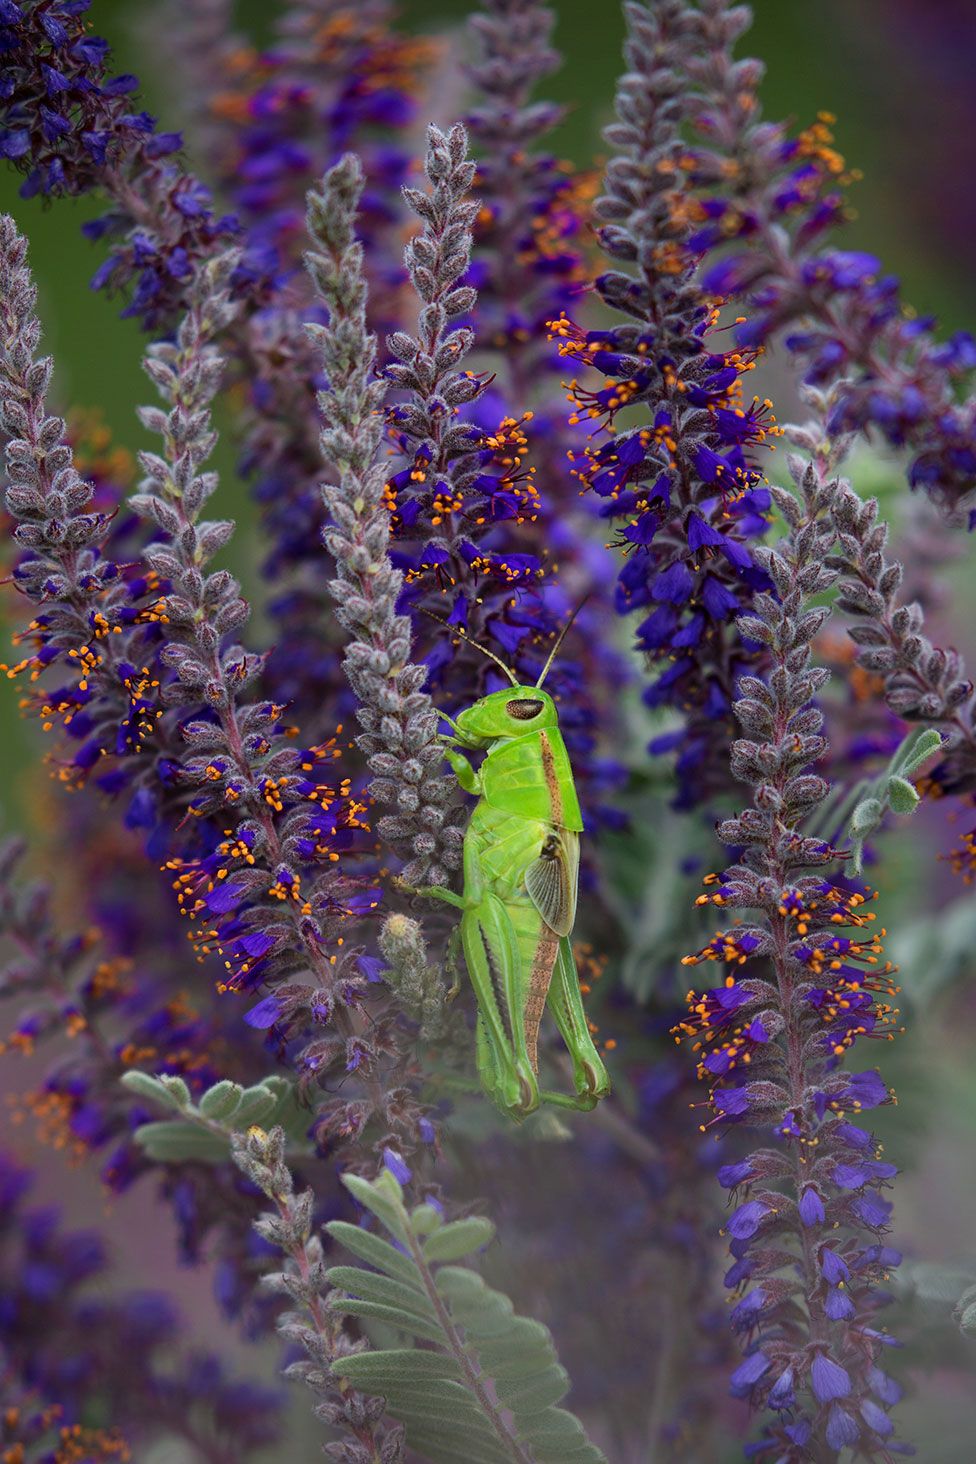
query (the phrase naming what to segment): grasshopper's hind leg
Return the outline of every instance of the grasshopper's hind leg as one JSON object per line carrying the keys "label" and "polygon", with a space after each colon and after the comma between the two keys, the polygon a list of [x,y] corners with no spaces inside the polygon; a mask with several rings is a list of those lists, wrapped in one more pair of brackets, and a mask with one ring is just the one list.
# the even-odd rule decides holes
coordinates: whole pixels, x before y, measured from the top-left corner
{"label": "grasshopper's hind leg", "polygon": [[479,1069],[485,1088],[500,1108],[518,1118],[529,1113],[539,1105],[538,1081],[526,1055],[521,1007],[516,989],[519,957],[514,929],[502,902],[488,893],[477,906],[466,910],[461,920],[461,937],[468,973],[475,990],[479,1009],[477,1050]]}
{"label": "grasshopper's hind leg", "polygon": [[[547,1004],[572,1058],[577,1099],[562,1099],[567,1106],[590,1108],[610,1091],[610,1078],[592,1038],[582,1001],[577,970],[570,940],[564,936],[560,942],[548,995]],[[546,1102],[559,1101],[559,1096],[545,1093]]]}

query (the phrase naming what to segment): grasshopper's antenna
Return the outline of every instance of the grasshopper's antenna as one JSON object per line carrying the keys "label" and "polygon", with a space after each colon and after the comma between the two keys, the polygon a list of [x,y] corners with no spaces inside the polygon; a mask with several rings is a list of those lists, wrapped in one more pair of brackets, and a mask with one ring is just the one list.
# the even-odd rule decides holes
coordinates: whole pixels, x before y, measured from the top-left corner
{"label": "grasshopper's antenna", "polygon": [[470,638],[463,628],[453,625],[442,617],[424,608],[418,606],[420,613],[445,626],[454,634],[497,664],[505,674],[513,685],[517,687],[521,684],[513,671],[494,653],[486,647]]}
{"label": "grasshopper's antenna", "polygon": [[554,645],[551,650],[540,675],[535,685],[537,689],[542,687],[557,654],[564,640],[575,620],[586,604],[591,595],[587,594],[577,605],[562,628]]}

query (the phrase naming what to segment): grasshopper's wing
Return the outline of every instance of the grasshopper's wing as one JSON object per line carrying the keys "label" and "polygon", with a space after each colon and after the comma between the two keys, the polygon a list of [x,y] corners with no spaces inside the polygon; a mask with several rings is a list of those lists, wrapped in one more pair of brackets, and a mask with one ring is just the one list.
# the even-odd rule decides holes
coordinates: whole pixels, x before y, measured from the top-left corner
{"label": "grasshopper's wing", "polygon": [[559,936],[569,936],[575,924],[577,901],[579,862],[579,836],[573,831],[562,827],[553,829],[547,834],[540,856],[528,866],[525,876],[525,888],[533,904],[549,927]]}

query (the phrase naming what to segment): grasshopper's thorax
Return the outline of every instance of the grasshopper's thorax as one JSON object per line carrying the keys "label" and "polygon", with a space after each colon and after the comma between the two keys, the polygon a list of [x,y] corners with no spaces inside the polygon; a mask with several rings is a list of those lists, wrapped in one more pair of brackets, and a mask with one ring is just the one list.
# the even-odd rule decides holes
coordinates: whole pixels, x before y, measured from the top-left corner
{"label": "grasshopper's thorax", "polygon": [[[488,751],[481,770],[482,799],[489,807],[517,818],[581,832],[583,824],[569,756],[559,727],[555,706],[548,697],[544,699],[549,704],[522,721],[507,708],[500,709],[508,721],[503,730],[482,742]],[[523,698],[521,705],[538,705],[545,695],[532,688],[533,696]],[[480,703],[470,709],[473,713],[485,703]],[[487,727],[488,717],[480,724]]]}

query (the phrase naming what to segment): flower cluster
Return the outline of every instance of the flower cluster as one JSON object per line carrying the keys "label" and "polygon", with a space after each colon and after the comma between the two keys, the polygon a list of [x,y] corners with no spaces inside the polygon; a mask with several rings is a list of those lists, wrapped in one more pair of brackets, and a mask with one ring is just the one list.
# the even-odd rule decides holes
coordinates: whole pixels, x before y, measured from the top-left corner
{"label": "flower cluster", "polygon": [[[593,175],[578,176],[542,146],[546,134],[562,117],[562,108],[533,96],[536,84],[559,64],[550,40],[555,15],[538,0],[489,0],[468,22],[476,54],[468,69],[476,98],[467,118],[478,169],[472,187],[480,205],[474,224],[473,258],[464,280],[479,292],[471,317],[480,354],[496,373],[479,411],[495,471],[502,469],[487,505],[468,505],[468,523],[504,519],[522,551],[531,546],[544,573],[537,587],[524,580],[518,591],[521,613],[504,613],[496,631],[487,617],[479,633],[496,638],[496,649],[534,678],[529,653],[536,635],[551,635],[570,612],[583,604],[572,646],[566,646],[552,672],[551,689],[560,705],[561,721],[573,759],[588,827],[615,820],[607,794],[621,782],[622,766],[601,752],[622,730],[596,711],[613,703],[615,689],[632,674],[623,658],[605,654],[612,558],[595,540],[568,460],[575,437],[566,420],[558,367],[547,341],[547,322],[577,307],[588,288],[589,271],[585,248]],[[500,415],[502,400],[511,411],[521,405],[521,417]],[[452,512],[463,512],[464,504],[450,503]]]}
{"label": "flower cluster", "polygon": [[890,1458],[892,1426],[887,1410],[899,1391],[878,1362],[881,1350],[892,1341],[875,1316],[885,1299],[883,1284],[900,1257],[885,1241],[891,1207],[882,1192],[897,1170],[881,1158],[872,1134],[851,1119],[889,1100],[889,1089],[875,1070],[848,1072],[842,1061],[860,1039],[892,1037],[897,1027],[896,988],[864,892],[829,873],[836,851],[800,830],[801,820],[827,796],[827,784],[809,769],[825,749],[820,711],[810,703],[826,675],[810,665],[810,644],[828,612],[809,603],[833,585],[837,571],[825,565],[836,533],[829,511],[841,492],[829,455],[812,436],[796,435],[813,458],[790,457],[798,495],[776,491],[790,532],[778,547],[761,554],[775,590],[757,597],[741,628],[770,649],[770,678],[742,677],[735,712],[745,735],[733,744],[732,770],[754,788],[752,805],[718,828],[723,842],[741,852],[738,864],[707,881],[702,903],[760,915],[754,923],[732,924],[686,961],[690,965],[716,961],[730,969],[721,985],[688,994],[688,1015],[676,1031],[700,1053],[699,1074],[708,1085],[712,1124],[748,1124],[780,1140],[721,1170],[721,1182],[742,1201],[725,1222],[733,1261],[725,1282],[739,1297],[730,1319],[747,1352],[732,1377],[733,1391],[774,1414],[753,1454],[802,1459],[855,1447],[865,1458]]}
{"label": "flower cluster", "polygon": [[[410,664],[411,623],[395,611],[403,580],[389,559],[390,519],[384,500],[385,477],[379,455],[383,431],[381,409],[386,384],[373,378],[377,340],[366,329],[366,288],[354,226],[364,180],[358,164],[350,156],[328,173],[321,192],[310,195],[309,231],[318,248],[307,260],[317,290],[329,311],[329,327],[309,329],[320,346],[329,389],[319,395],[326,426],[322,439],[323,455],[339,468],[340,483],[324,491],[331,520],[324,537],[338,569],[332,587],[340,620],[352,636],[345,655],[345,670],[360,703],[358,715],[365,732],[360,742],[374,776],[371,793],[397,810],[380,820],[379,830],[384,839],[407,857],[405,878],[444,884],[459,865],[463,832],[452,820],[451,783],[443,777],[443,753],[437,737],[437,715],[423,690],[425,668]],[[448,138],[432,129],[428,152],[428,172],[434,184],[464,156],[464,133],[458,130]]]}
{"label": "flower cluster", "polygon": [[369,914],[379,897],[369,880],[348,877],[338,867],[342,853],[368,850],[366,808],[342,776],[325,780],[340,752],[332,742],[302,749],[282,724],[282,706],[249,697],[263,658],[249,655],[234,639],[249,614],[236,582],[226,571],[203,572],[233,526],[199,517],[216,484],[215,474],[200,471],[214,444],[209,411],[224,365],[212,338],[232,310],[227,287],[236,261],[231,255],[214,261],[204,270],[175,343],[152,346],[146,367],[170,410],[143,408],[143,422],[162,436],[163,454],[141,454],[145,478],[131,505],[161,531],[145,553],[148,564],[171,587],[166,599],[166,645],[160,658],[171,673],[161,691],[165,705],[187,709],[179,726],[187,751],[170,775],[185,792],[191,831],[186,847],[167,861],[183,914],[193,922],[193,940],[203,955],[216,948],[225,962],[225,989],[251,992],[268,982],[274,989],[247,1014],[250,1024],[302,1043],[293,1057],[303,1088],[316,1089],[335,1071],[362,1078],[368,1096],[337,1102],[325,1125],[324,1139],[358,1136],[371,1118],[409,1139],[419,1115],[399,1087],[384,1090],[372,1073],[393,1040],[385,1024],[367,1025],[361,1014],[372,969],[357,946],[343,946],[342,923]]}
{"label": "flower cluster", "polygon": [[581,250],[585,213],[581,185],[568,168],[537,148],[540,139],[559,121],[563,111],[553,103],[531,100],[536,84],[560,63],[549,41],[555,16],[538,0],[489,0],[469,21],[479,53],[468,69],[478,100],[466,118],[474,146],[481,154],[474,186],[480,205],[475,228],[475,260],[467,279],[480,292],[477,317],[481,347],[496,353],[507,384],[523,400],[538,394],[537,374],[547,366],[544,338],[546,321],[570,306],[584,290],[588,276]]}
{"label": "flower cluster", "polygon": [[[1,1425],[12,1435],[10,1460],[31,1457],[14,1452],[17,1442],[40,1443],[53,1432],[52,1451],[38,1458],[38,1464],[81,1464],[89,1459],[124,1461],[159,1441],[172,1441],[211,1463],[250,1457],[276,1441],[280,1396],[250,1380],[234,1380],[216,1356],[178,1355],[179,1321],[166,1297],[154,1291],[105,1292],[106,1262],[100,1238],[89,1232],[64,1230],[52,1208],[25,1205],[32,1178],[5,1155],[0,1160],[0,1302],[5,1325],[0,1359],[5,1387],[12,1391]],[[111,1428],[88,1428],[93,1417],[111,1419]]]}
{"label": "flower cluster", "polygon": [[416,113],[415,96],[437,50],[433,43],[396,33],[390,5],[383,0],[324,6],[301,0],[284,8],[272,47],[261,52],[241,46],[222,56],[216,91],[211,77],[208,107],[217,128],[214,164],[224,193],[233,199],[246,239],[240,268],[275,296],[295,274],[304,240],[304,193],[351,145],[357,145],[367,180],[359,217],[368,262],[371,308],[388,327],[397,317],[394,303],[402,272],[397,236],[401,222],[399,188],[406,180],[411,156],[399,140]]}
{"label": "flower cluster", "polygon": [[704,285],[712,293],[740,304],[749,318],[739,328],[737,340],[744,349],[782,340],[810,385],[835,387],[828,425],[832,434],[871,431],[910,455],[909,479],[950,511],[969,508],[976,465],[976,423],[972,392],[976,342],[966,331],[939,341],[930,319],[918,318],[902,303],[898,282],[872,253],[836,247],[827,236],[847,217],[843,187],[852,178],[834,144],[829,113],[792,137],[786,125],[763,121],[757,93],[763,67],[753,59],[733,60],[733,46],[749,22],[749,11],[720,0],[704,0],[696,19],[696,45],[685,52],[684,115],[692,121],[696,135],[681,155],[675,207],[692,225],[686,248],[705,260]]}
{"label": "flower cluster", "polygon": [[138,756],[158,727],[158,669],[151,631],[163,616],[159,579],[132,562],[131,517],[117,523],[118,488],[104,479],[83,480],[76,467],[65,421],[47,412],[46,401],[53,363],[50,357],[37,358],[40,329],[26,257],[26,244],[8,217],[0,222],[0,288],[2,292],[2,338],[0,342],[0,430],[4,432],[7,475],[6,504],[20,553],[13,572],[13,586],[37,608],[33,619],[17,638],[22,658],[4,669],[9,678],[24,676],[36,687],[25,699],[25,708],[38,716],[45,732],[56,728],[63,738],[54,763],[59,779],[74,789],[94,775],[103,786],[118,776],[118,765]]}
{"label": "flower cluster", "polygon": [[[676,751],[681,800],[688,805],[708,799],[726,785],[725,756],[736,676],[749,665],[753,652],[738,639],[734,619],[769,582],[749,543],[764,533],[770,501],[756,453],[776,429],[768,401],[745,396],[744,383],[754,364],[754,353],[717,344],[717,311],[703,292],[686,251],[688,228],[673,208],[673,166],[680,143],[679,67],[686,16],[682,3],[628,10],[627,72],[618,89],[616,121],[606,135],[619,154],[608,165],[604,195],[596,203],[601,243],[611,258],[631,263],[636,274],[613,269],[598,277],[595,285],[606,304],[629,319],[609,329],[584,330],[563,316],[550,326],[562,356],[601,373],[606,384],[589,388],[573,383],[574,420],[593,423],[605,439],[597,446],[587,443],[578,472],[584,487],[601,500],[600,516],[620,522],[618,544],[627,556],[618,578],[617,604],[621,614],[646,611],[636,638],[651,663],[665,668],[644,694],[648,706],[680,709],[684,726],[652,743],[653,751]],[[643,425],[619,430],[615,419],[624,408],[640,409]]]}
{"label": "flower cluster", "polygon": [[262,568],[272,590],[268,609],[274,620],[277,650],[264,669],[264,689],[318,735],[322,707],[339,698],[343,684],[336,675],[337,649],[322,633],[331,611],[322,576],[321,464],[314,403],[316,363],[302,327],[317,314],[300,261],[305,239],[306,193],[351,145],[358,147],[366,177],[359,226],[363,242],[371,325],[383,334],[397,323],[402,283],[403,185],[411,156],[403,141],[414,117],[416,91],[433,58],[432,44],[396,33],[387,3],[363,5],[292,4],[284,10],[272,48],[261,52],[239,47],[221,53],[218,88],[210,102],[209,140],[214,170],[242,222],[242,254],[234,280],[260,307],[237,320],[228,343],[232,386],[246,397],[242,465],[260,509],[268,547]]}
{"label": "flower cluster", "polygon": [[173,158],[182,144],[178,133],[158,132],[149,113],[131,110],[138,81],[133,75],[107,75],[108,44],[90,33],[86,19],[88,0],[25,0],[24,4],[8,0],[0,13],[0,52],[4,59],[4,83],[0,95],[0,153],[27,174],[24,194],[83,194],[97,188],[107,191],[113,204],[109,212],[83,226],[87,237],[112,241],[109,254],[94,276],[93,287],[123,290],[129,295],[124,314],[138,317],[149,328],[168,320],[179,306],[196,263],[238,229],[234,218],[215,215],[208,191]]}

